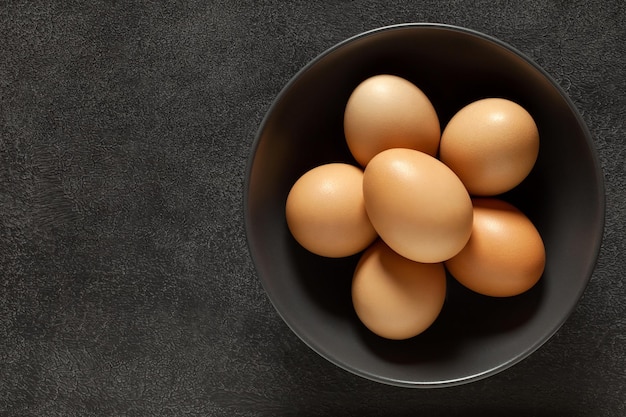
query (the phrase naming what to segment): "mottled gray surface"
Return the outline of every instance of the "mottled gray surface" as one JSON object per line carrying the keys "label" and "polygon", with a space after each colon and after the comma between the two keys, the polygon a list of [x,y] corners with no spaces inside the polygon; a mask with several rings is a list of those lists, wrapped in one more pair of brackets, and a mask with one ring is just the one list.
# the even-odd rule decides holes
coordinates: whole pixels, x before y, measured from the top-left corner
{"label": "mottled gray surface", "polygon": [[[626,289],[624,285],[626,229],[626,128],[626,8],[623,1],[397,1],[275,1],[240,2],[211,0],[170,2],[72,1],[2,2],[0,12],[0,416],[367,416],[626,416]],[[579,306],[557,335],[534,355],[502,374],[465,386],[425,391],[384,386],[349,374],[319,357],[293,335],[272,308],[257,278],[246,247],[242,200],[245,167],[255,132],[274,97],[299,68],[322,51],[349,36],[384,25],[420,21],[441,22],[473,28],[507,41],[542,65],[569,93],[591,130],[607,180],[607,212],[605,237],[596,271]]]}

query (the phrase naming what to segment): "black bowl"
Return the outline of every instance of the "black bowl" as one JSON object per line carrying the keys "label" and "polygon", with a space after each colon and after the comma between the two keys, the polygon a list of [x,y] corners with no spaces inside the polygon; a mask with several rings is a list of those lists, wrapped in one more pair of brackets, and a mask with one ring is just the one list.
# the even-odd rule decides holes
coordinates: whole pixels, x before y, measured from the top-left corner
{"label": "black bowl", "polygon": [[[416,387],[450,386],[470,382],[495,374],[524,359],[546,342],[573,311],[591,276],[600,247],[604,224],[604,180],[589,131],[571,100],[550,76],[517,50],[496,39],[468,29],[438,24],[403,24],[370,31],[344,41],[315,58],[292,79],[279,94],[260,126],[249,162],[245,187],[245,221],[250,252],[267,295],[284,321],[312,349],[335,364],[365,378],[393,385]],[[410,80],[427,94],[437,111],[443,128],[455,112],[470,102],[485,97],[504,97],[519,103],[532,114],[539,128],[541,142],[538,160],[532,172],[522,184],[500,197],[519,207],[534,222],[544,240],[547,256],[546,270],[540,282],[528,292],[512,298],[498,299],[471,293],[448,276],[448,294],[442,313],[433,326],[417,337],[403,341],[386,340],[369,332],[358,320],[351,303],[351,278],[358,256],[331,260],[311,254],[299,246],[290,234],[285,221],[285,200],[292,185],[301,174],[319,164],[341,161],[355,164],[343,137],[343,110],[351,92],[362,80],[379,73],[395,74]]]}

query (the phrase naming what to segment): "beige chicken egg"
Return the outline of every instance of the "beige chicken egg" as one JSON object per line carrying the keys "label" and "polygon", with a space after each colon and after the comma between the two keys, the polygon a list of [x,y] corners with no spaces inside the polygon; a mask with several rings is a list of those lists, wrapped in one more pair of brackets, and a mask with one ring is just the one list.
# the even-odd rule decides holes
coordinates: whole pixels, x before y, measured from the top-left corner
{"label": "beige chicken egg", "polygon": [[442,310],[446,294],[446,282],[444,265],[440,263],[426,264],[414,262],[399,255],[388,247],[384,242],[378,240],[361,256],[354,273],[352,284],[352,295],[353,305],[358,317],[367,328],[381,337],[398,340],[411,338],[423,332],[432,325]]}
{"label": "beige chicken egg", "polygon": [[474,217],[472,233],[467,245],[453,258],[445,262],[447,269],[461,284],[480,294],[496,297],[506,297],[518,295],[525,292],[534,286],[542,276],[545,266],[546,258],[544,245],[541,236],[531,221],[518,209],[509,203],[495,198],[479,198],[473,200],[474,210]]}
{"label": "beige chicken egg", "polygon": [[330,163],[313,168],[302,175],[292,187],[288,195],[285,209],[288,228],[298,243],[311,252],[326,257],[343,257],[352,255],[361,251],[374,241],[377,235],[367,216],[364,203],[362,182],[364,173],[360,168],[344,163]]}
{"label": "beige chicken egg", "polygon": [[368,78],[356,87],[349,98],[344,113],[344,132],[349,149],[358,163],[365,167],[372,157],[385,149],[394,148],[408,148],[418,150],[434,156],[438,149],[441,131],[438,117],[434,107],[424,92],[406,79],[394,75],[382,74]]}
{"label": "beige chicken egg", "polygon": [[436,158],[419,151],[398,148],[386,150],[376,155],[369,163],[364,171],[363,190],[366,210],[373,226],[383,240],[395,251],[407,258],[417,262],[431,263],[442,262],[457,254],[465,245],[470,237],[473,213],[471,199],[463,184],[453,172]]}
{"label": "beige chicken egg", "polygon": [[446,126],[442,134],[439,158],[456,173],[463,182],[471,195],[480,196],[493,196],[510,190],[522,182],[532,170],[538,156],[539,148],[539,133],[533,117],[517,103],[501,98],[488,98],[473,102],[457,112]]}

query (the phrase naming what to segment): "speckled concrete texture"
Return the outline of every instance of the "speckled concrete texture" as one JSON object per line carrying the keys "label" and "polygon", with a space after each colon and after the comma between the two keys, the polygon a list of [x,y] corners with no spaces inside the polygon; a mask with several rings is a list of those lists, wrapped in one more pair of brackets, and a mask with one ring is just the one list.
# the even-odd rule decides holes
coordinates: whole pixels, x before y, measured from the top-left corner
{"label": "speckled concrete texture", "polygon": [[[6,1],[0,7],[0,415],[5,416],[352,416],[616,416],[626,416],[626,168],[626,4],[620,0],[602,1],[303,1],[32,1]],[[280,89],[307,62],[337,42],[366,30],[403,22],[437,22],[469,27],[508,42],[544,67],[569,94],[592,133],[606,179],[606,230],[597,268],[577,309],[553,339],[523,362],[493,377],[464,386],[424,391],[385,386],[357,377],[323,360],[288,330],[265,296],[248,253],[243,220],[243,186],[247,161],[257,127]]]}

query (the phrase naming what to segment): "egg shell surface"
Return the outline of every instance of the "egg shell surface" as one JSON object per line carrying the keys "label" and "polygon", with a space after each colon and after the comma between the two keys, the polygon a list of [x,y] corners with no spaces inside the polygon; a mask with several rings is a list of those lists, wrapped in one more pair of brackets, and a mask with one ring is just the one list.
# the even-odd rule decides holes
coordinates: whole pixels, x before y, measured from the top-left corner
{"label": "egg shell surface", "polygon": [[379,239],[363,253],[356,267],[352,283],[352,295],[353,305],[358,317],[367,328],[381,337],[397,340],[407,339],[421,334],[435,322],[443,307],[446,294],[446,281],[444,265],[440,263],[428,264],[418,263],[407,259],[397,254]]}
{"label": "egg shell surface", "polygon": [[329,163],[314,168],[304,173],[293,185],[288,195],[285,208],[288,228],[293,236],[304,248],[318,255],[335,258],[353,255],[363,250],[376,239],[377,235],[369,219],[365,209],[362,184],[363,172],[360,168],[344,163]]}
{"label": "egg shell surface", "polygon": [[423,91],[406,79],[394,75],[382,74],[368,78],[358,85],[349,98],[344,113],[344,133],[349,148],[356,161],[364,167],[377,154],[386,149],[402,147],[418,150],[434,156],[437,152],[441,133],[439,119],[434,107]]}
{"label": "egg shell surface", "polygon": [[520,105],[510,100],[499,98],[486,98],[469,104],[457,112],[447,124],[441,137],[439,158],[456,173],[463,182],[472,196],[494,196],[510,190],[521,183],[531,171],[537,159],[539,150],[539,132],[533,117]]}
{"label": "egg shell surface", "polygon": [[546,257],[543,241],[537,229],[525,214],[508,202],[494,198],[473,198],[474,214],[472,234],[466,246],[453,258],[444,263],[453,277],[466,287],[480,294],[496,297],[508,297],[522,294],[534,286],[542,276],[545,267]]}
{"label": "egg shell surface", "polygon": [[409,149],[395,148],[378,153],[370,162],[364,171],[363,184],[363,192],[366,209],[371,222],[381,238],[395,251],[407,258],[417,262],[434,263],[446,260],[454,256],[466,245],[471,233],[473,212],[470,196],[460,180],[449,168],[435,158],[425,153]]}

